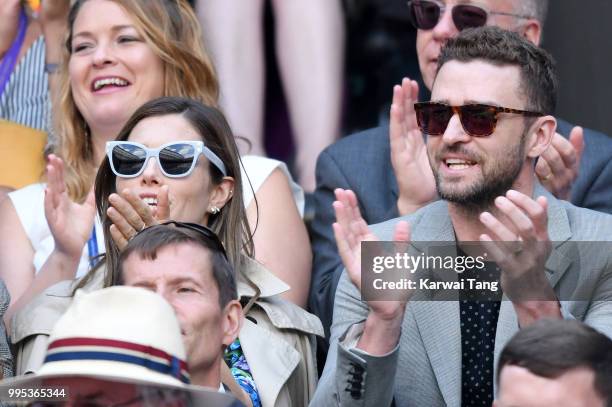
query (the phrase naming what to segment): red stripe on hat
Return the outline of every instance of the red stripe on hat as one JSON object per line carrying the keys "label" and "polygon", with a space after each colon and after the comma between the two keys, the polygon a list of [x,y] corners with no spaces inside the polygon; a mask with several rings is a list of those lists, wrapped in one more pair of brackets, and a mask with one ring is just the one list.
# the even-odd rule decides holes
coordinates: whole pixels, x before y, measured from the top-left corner
{"label": "red stripe on hat", "polygon": [[55,340],[48,346],[48,350],[66,347],[93,346],[99,346],[120,349],[125,349],[139,352],[163,359],[169,362],[173,359],[179,360],[181,370],[188,370],[187,363],[181,359],[175,357],[162,350],[153,347],[130,342],[109,339],[82,337],[74,337]]}

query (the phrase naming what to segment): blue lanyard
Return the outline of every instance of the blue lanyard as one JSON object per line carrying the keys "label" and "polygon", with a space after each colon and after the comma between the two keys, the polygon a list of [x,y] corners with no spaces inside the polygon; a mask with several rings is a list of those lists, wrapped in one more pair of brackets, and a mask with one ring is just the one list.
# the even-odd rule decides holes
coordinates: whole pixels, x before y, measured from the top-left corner
{"label": "blue lanyard", "polygon": [[94,226],[91,235],[87,242],[87,244],[89,259],[90,268],[93,268],[96,263],[96,260],[99,253],[98,248],[96,232],[95,224]]}
{"label": "blue lanyard", "polygon": [[24,41],[27,27],[27,17],[22,7],[20,12],[18,32],[16,37],[11,46],[0,62],[0,97],[1,97],[9,81],[11,75],[18,59],[19,53]]}

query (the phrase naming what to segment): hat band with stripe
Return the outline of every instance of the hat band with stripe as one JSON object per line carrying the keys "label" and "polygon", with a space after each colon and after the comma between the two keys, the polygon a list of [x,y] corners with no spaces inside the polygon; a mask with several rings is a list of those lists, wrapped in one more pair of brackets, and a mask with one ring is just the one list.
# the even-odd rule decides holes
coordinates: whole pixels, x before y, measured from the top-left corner
{"label": "hat band with stripe", "polygon": [[149,346],[124,341],[96,338],[78,338],[64,338],[53,341],[48,347],[44,364],[48,363],[81,360],[115,361],[140,366],[161,374],[165,374],[186,384],[191,383],[186,362],[162,350]]}

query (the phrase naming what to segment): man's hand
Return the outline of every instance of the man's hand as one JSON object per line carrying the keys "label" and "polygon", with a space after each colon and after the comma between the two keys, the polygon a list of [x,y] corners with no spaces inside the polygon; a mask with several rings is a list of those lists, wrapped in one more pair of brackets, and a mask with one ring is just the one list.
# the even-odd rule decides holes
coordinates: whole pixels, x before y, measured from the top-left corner
{"label": "man's hand", "polygon": [[391,161],[398,185],[399,195],[397,204],[400,216],[412,213],[421,207],[436,199],[436,189],[434,177],[428,160],[426,146],[421,132],[417,125],[414,107],[414,103],[418,101],[418,82],[404,78],[401,86],[396,85],[393,90],[393,100],[390,112],[390,141]]}
{"label": "man's hand", "polygon": [[107,210],[107,214],[113,223],[110,227],[110,232],[113,239],[119,250],[122,250],[137,233],[147,227],[163,222],[169,218],[169,206],[168,187],[164,186],[160,188],[157,205],[153,209],[129,189],[125,189],[119,193],[114,193],[109,196],[109,202],[111,206]]}
{"label": "man's hand", "polygon": [[[352,283],[361,290],[361,241],[377,241],[378,239],[369,229],[361,216],[355,195],[351,190],[335,189],[336,200],[333,205],[336,213],[337,222],[333,224],[333,228],[338,250]],[[364,331],[357,347],[373,355],[384,355],[393,349],[397,344],[399,337],[406,305],[406,301],[367,301],[370,310]],[[394,232],[393,241],[408,242],[411,237],[408,222],[398,222]]]}
{"label": "man's hand", "polygon": [[500,212],[495,216],[488,212],[483,212],[480,216],[480,220],[490,232],[479,236],[491,257],[501,269],[501,285],[504,292],[513,303],[519,317],[520,324],[525,325],[543,317],[560,317],[559,306],[554,292],[545,275],[545,265],[552,248],[547,229],[547,201],[545,197],[539,197],[536,201],[518,191],[510,190],[506,195],[496,198],[495,205]]}
{"label": "man's hand", "polygon": [[536,165],[536,173],[541,183],[554,195],[560,199],[569,200],[572,186],[578,175],[581,157],[584,147],[584,142],[583,129],[580,127],[574,127],[570,133],[569,140],[557,133],[553,137],[552,141],[550,145],[541,156]]}

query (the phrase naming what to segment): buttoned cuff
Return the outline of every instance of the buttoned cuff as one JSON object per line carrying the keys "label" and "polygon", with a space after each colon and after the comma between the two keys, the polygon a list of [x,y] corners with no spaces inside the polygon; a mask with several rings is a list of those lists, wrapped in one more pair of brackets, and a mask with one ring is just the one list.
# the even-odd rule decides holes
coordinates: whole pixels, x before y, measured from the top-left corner
{"label": "buttoned cuff", "polygon": [[349,328],[343,337],[339,338],[338,357],[338,372],[346,372],[337,376],[337,391],[341,400],[347,400],[339,405],[363,406],[374,405],[386,406],[390,405],[393,398],[394,381],[399,352],[399,344],[390,352],[381,356],[374,356],[362,350],[355,348],[365,328],[365,321],[353,325]]}

